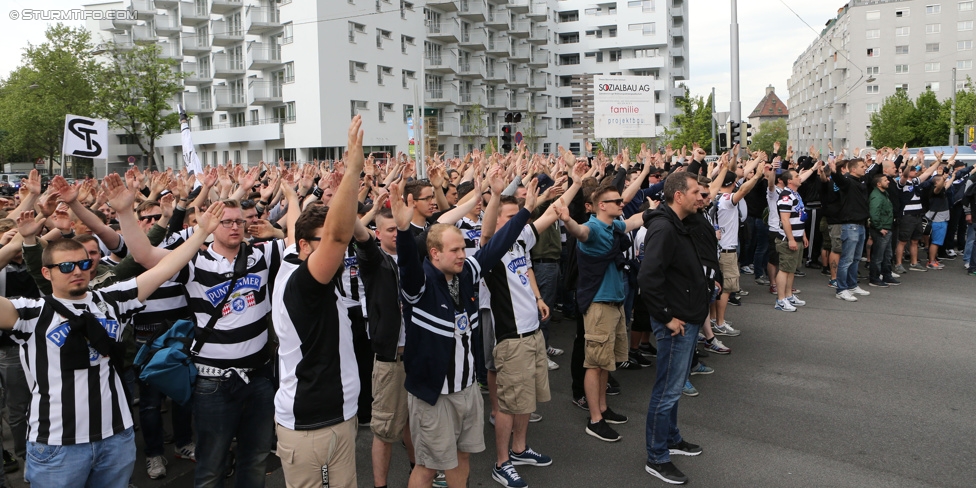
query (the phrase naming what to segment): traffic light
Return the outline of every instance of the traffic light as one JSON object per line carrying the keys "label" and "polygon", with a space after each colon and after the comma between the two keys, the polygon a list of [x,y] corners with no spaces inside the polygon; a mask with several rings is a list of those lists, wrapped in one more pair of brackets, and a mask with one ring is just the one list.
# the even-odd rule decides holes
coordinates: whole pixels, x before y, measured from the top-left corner
{"label": "traffic light", "polygon": [[753,134],[752,129],[753,125],[747,122],[744,122],[741,124],[745,126],[746,140],[746,146],[750,146],[752,144],[752,140],[751,138]]}
{"label": "traffic light", "polygon": [[724,132],[720,132],[718,135],[718,148],[720,152],[728,151],[728,135]]}
{"label": "traffic light", "polygon": [[[513,139],[512,134],[512,126],[508,125],[504,125],[501,129],[502,134],[501,139],[502,142],[501,147],[502,151],[506,152],[510,152],[512,149],[512,143]],[[508,117],[506,113],[506,120]]]}
{"label": "traffic light", "polygon": [[729,144],[734,146],[736,144],[741,144],[741,124],[738,122],[729,122],[729,129],[730,139]]}
{"label": "traffic light", "polygon": [[505,112],[505,123],[519,123],[522,118],[521,112]]}

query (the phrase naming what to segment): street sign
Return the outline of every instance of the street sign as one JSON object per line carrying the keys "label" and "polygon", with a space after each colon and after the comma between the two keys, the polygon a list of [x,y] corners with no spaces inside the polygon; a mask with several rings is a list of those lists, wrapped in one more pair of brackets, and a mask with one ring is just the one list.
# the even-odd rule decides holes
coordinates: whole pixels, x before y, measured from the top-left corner
{"label": "street sign", "polygon": [[971,145],[976,143],[976,126],[972,125],[966,126],[965,139],[965,143]]}
{"label": "street sign", "polygon": [[127,161],[130,165],[135,163],[136,161],[136,160],[135,156],[128,156]]}
{"label": "street sign", "polygon": [[35,163],[36,166],[39,167],[43,167],[44,165],[44,159],[42,158],[38,158]]}
{"label": "street sign", "polygon": [[515,133],[514,140],[514,141],[516,145],[520,145],[523,140],[523,134],[519,131]]}

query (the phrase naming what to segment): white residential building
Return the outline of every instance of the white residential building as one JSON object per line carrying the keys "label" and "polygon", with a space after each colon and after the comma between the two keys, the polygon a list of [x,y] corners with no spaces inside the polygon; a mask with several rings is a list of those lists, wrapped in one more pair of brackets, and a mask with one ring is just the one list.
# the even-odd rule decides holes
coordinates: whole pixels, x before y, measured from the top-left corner
{"label": "white residential building", "polygon": [[[366,151],[408,151],[408,116],[424,117],[428,147],[451,156],[462,154],[497,137],[507,112],[521,112],[522,121],[515,125],[533,151],[555,150],[555,144],[580,144],[565,119],[571,119],[570,91],[560,80],[581,73],[632,74],[656,77],[659,106],[656,119],[660,127],[669,124],[675,80],[687,79],[687,0],[620,0],[591,5],[578,0],[186,0],[123,0],[85,6],[89,9],[128,9],[138,12],[138,20],[88,21],[97,43],[110,41],[122,46],[157,42],[165,56],[180,60],[186,89],[179,99],[193,116],[191,126],[199,155],[205,164],[230,160],[252,164],[262,160],[305,161],[340,157],[345,147],[349,117],[357,113],[363,114]],[[181,161],[178,131],[157,140],[157,161],[171,168]],[[116,165],[141,156],[137,148],[122,138],[109,149]]]}
{"label": "white residential building", "polygon": [[825,152],[829,140],[835,148],[869,147],[870,115],[879,110],[885,98],[902,89],[913,99],[926,90],[932,90],[941,101],[951,97],[953,67],[957,70],[957,88],[962,88],[968,75],[972,74],[974,55],[974,0],[850,0],[826,26],[821,34],[794,62],[792,76],[789,80],[789,132],[791,143],[805,151],[811,144]]}

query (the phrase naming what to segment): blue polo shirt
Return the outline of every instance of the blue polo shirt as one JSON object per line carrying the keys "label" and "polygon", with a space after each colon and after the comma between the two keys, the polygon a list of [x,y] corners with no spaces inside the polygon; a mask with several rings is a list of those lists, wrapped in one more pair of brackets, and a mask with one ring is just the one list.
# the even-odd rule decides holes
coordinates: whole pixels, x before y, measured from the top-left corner
{"label": "blue polo shirt", "polygon": [[[579,250],[582,254],[581,259],[585,259],[585,256],[604,256],[609,253],[613,245],[614,238],[613,234],[615,226],[621,232],[626,231],[626,223],[621,220],[615,220],[609,225],[599,220],[595,215],[591,215],[590,220],[583,224],[590,229],[588,238],[586,242],[578,241]],[[623,273],[612,263],[607,269],[600,287],[592,302],[621,302],[625,301],[624,278]]]}

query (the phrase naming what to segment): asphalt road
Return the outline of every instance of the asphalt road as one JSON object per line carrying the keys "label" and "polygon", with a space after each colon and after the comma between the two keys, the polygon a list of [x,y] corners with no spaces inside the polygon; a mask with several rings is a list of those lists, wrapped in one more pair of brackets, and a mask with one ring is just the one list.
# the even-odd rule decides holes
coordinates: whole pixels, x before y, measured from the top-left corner
{"label": "asphalt road", "polygon": [[[745,288],[751,292],[740,308],[730,307],[729,320],[743,331],[739,338],[722,338],[733,354],[704,359],[717,373],[692,379],[701,396],[680,400],[679,426],[685,439],[703,446],[704,454],[695,458],[675,457],[675,462],[691,479],[690,485],[722,487],[855,487],[976,486],[976,420],[971,412],[976,399],[973,359],[976,341],[971,294],[976,278],[965,275],[958,259],[945,270],[903,275],[903,285],[886,289],[866,288],[873,293],[854,304],[837,300],[815,269],[795,282],[808,305],[793,314],[774,311],[772,296],[744,276]],[[624,392],[609,400],[615,411],[630,416],[629,423],[618,426],[623,440],[610,445],[583,434],[586,414],[571,404],[569,362],[574,323],[553,323],[552,344],[568,351],[556,361],[564,367],[550,374],[553,401],[539,408],[545,419],[529,428],[529,445],[555,459],[552,467],[519,467],[519,471],[532,488],[666,486],[643,471],[645,413],[654,379],[654,368],[616,373]],[[141,454],[132,481],[138,488],[192,487],[192,463],[171,459],[167,479],[147,480]],[[470,486],[499,486],[490,477],[494,448],[493,428],[486,422],[487,451],[473,456]],[[370,432],[360,428],[357,444],[359,487],[371,487]],[[395,447],[390,486],[405,487],[409,468],[403,448]],[[285,486],[280,469],[268,476],[268,488]],[[10,486],[25,486],[17,473],[10,476]]]}

